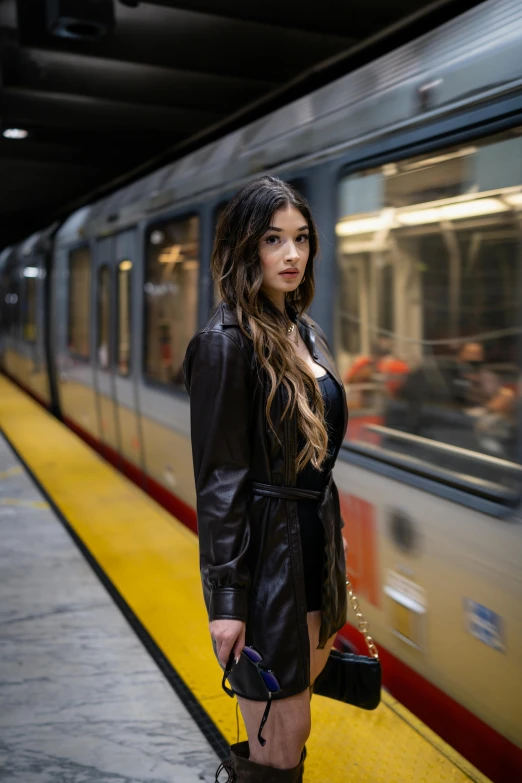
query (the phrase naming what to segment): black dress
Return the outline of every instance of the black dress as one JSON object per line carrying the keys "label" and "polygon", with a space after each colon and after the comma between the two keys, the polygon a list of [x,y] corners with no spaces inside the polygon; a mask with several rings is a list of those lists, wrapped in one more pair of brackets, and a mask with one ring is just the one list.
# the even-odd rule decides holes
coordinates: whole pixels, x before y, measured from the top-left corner
{"label": "black dress", "polygon": [[[317,512],[318,501],[298,500],[298,513],[303,560],[306,596],[307,611],[321,610],[324,560],[324,533],[322,524]],[[297,474],[296,487],[318,491],[323,491],[329,472],[333,469],[335,457],[344,438],[343,425],[342,393],[337,384],[327,372],[326,375],[317,378],[325,406],[325,419],[328,435],[328,453],[320,471],[314,468],[310,462]],[[299,444],[299,450],[303,447],[302,439]]]}

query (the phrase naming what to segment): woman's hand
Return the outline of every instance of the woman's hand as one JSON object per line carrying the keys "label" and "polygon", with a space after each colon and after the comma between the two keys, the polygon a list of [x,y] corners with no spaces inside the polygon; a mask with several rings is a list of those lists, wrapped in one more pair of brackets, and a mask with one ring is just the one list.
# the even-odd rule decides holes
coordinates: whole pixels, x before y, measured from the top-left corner
{"label": "woman's hand", "polygon": [[236,663],[239,661],[239,657],[245,645],[245,623],[237,620],[219,619],[211,621],[209,625],[210,633],[216,644],[216,650],[220,663],[226,668],[231,652],[233,652]]}

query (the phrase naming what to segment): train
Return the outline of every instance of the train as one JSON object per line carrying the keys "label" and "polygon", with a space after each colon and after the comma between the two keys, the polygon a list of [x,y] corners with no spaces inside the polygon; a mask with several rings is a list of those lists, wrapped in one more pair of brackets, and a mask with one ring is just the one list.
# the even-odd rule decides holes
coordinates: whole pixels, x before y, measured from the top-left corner
{"label": "train", "polygon": [[[209,268],[215,224],[223,207],[242,184],[260,173],[273,173],[297,187],[309,201],[319,229],[321,252],[316,268],[316,294],[310,312],[327,334],[347,389],[351,418],[335,471],[348,543],[348,571],[381,653],[385,688],[496,783],[519,779],[522,768],[522,366],[522,4],[517,0],[488,0],[450,22],[266,116],[119,189],[3,251],[0,256],[0,360],[3,371],[189,527],[197,531],[188,406],[181,365],[189,338],[204,324],[217,300]],[[351,616],[339,639],[348,647],[363,651],[364,643]]]}

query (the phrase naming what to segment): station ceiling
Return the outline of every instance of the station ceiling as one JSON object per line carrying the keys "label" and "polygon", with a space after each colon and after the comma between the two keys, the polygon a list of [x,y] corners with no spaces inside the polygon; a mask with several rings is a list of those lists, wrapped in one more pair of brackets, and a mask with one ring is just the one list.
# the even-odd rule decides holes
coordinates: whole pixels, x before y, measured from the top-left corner
{"label": "station ceiling", "polygon": [[[0,0],[0,130],[15,129],[28,130],[25,140],[0,137],[0,248],[44,226],[130,177],[140,175],[262,115],[306,93],[479,4],[476,0],[245,0]],[[91,5],[113,10],[113,22],[96,27],[86,23],[60,27],[52,8],[82,8],[80,15]]]}

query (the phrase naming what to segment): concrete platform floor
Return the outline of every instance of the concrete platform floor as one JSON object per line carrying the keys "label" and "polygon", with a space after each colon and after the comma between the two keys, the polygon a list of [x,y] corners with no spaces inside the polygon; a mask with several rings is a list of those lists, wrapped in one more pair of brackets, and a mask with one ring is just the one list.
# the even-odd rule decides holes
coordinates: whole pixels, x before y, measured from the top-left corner
{"label": "concrete platform floor", "polygon": [[218,759],[202,734],[54,514],[20,464],[4,439],[0,437],[0,782],[5,783],[191,783],[214,781]]}

